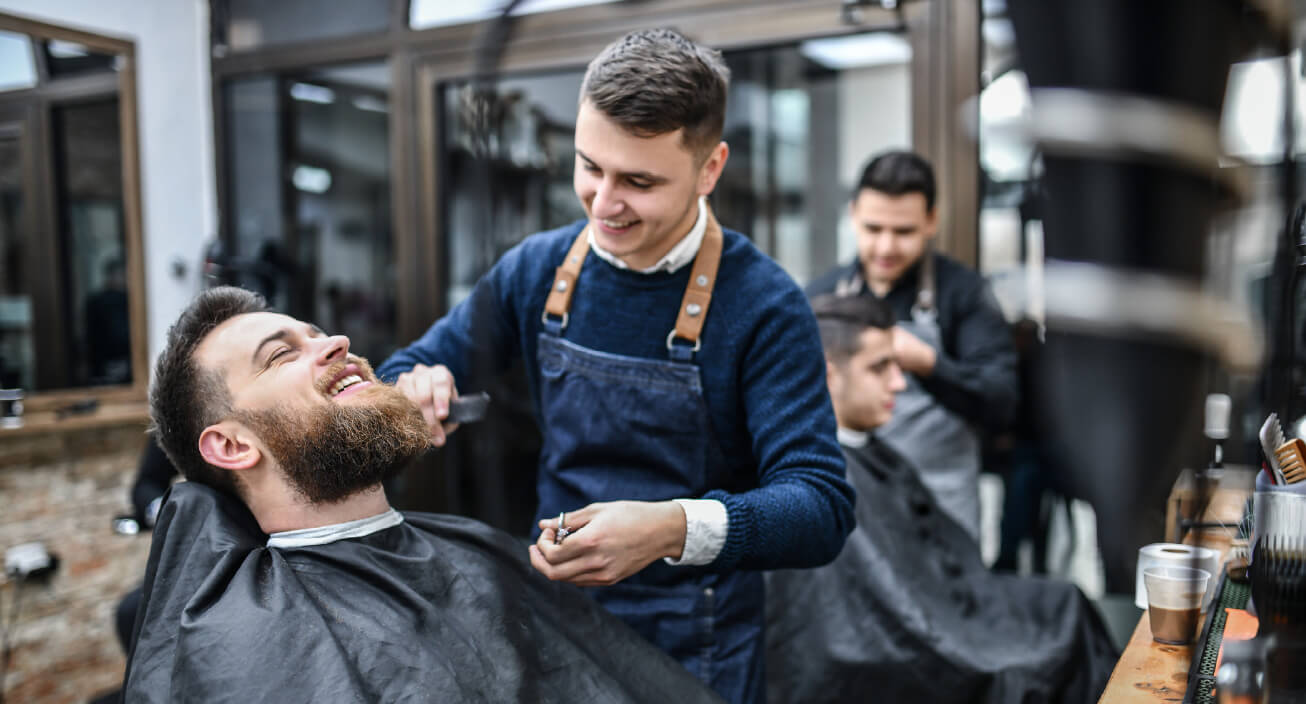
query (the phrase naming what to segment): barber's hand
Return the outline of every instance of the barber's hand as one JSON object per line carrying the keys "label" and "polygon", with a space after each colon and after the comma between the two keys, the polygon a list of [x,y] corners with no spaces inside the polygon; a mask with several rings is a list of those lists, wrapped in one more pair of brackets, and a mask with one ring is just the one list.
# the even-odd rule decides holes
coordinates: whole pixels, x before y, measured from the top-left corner
{"label": "barber's hand", "polygon": [[418,363],[410,372],[405,372],[398,377],[395,387],[418,406],[431,432],[431,444],[438,447],[445,444],[447,435],[459,426],[455,423],[443,423],[449,412],[449,402],[458,397],[452,374],[444,365],[429,367]]}
{"label": "barber's hand", "polygon": [[891,330],[893,347],[897,363],[902,369],[922,377],[929,376],[933,372],[937,357],[937,352],[933,347],[900,326],[896,326]]}
{"label": "barber's hand", "polygon": [[639,571],[652,562],[663,557],[680,558],[685,541],[686,521],[683,509],[674,501],[654,502],[619,501],[592,504],[582,509],[566,512],[565,525],[570,532],[560,544],[554,545],[558,519],[552,518],[539,521],[542,532],[537,542],[529,548],[531,565],[551,580],[569,582],[582,587],[611,585]]}

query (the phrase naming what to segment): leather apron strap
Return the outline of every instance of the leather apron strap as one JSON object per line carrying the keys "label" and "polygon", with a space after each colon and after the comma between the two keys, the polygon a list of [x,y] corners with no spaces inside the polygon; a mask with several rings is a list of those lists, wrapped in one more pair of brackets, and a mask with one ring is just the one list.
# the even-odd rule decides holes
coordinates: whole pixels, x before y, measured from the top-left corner
{"label": "leather apron strap", "polygon": [[[700,336],[704,326],[715,284],[723,247],[723,233],[711,209],[705,209],[707,221],[704,237],[694,261],[692,272],[683,297],[675,326],[667,338],[667,346],[673,358],[692,358],[692,354],[701,348]],[[683,351],[673,343],[676,338],[689,342],[691,347]]]}
{"label": "leather apron strap", "polygon": [[562,265],[556,268],[555,274],[546,303],[543,317],[544,323],[549,324],[548,317],[551,315],[561,319],[560,330],[565,329],[568,323],[570,303],[588,250],[588,225],[582,229],[573,243]]}
{"label": "leather apron strap", "polygon": [[932,321],[936,314],[937,292],[935,280],[934,261],[934,251],[932,242],[926,245],[920,264],[917,296],[912,309],[913,317],[915,319],[921,316],[928,316]]}
{"label": "leather apron strap", "polygon": [[[690,277],[683,297],[675,326],[667,335],[667,347],[674,359],[690,359],[701,347],[701,335],[712,297],[723,248],[723,233],[712,211],[706,209],[707,222],[703,240],[696,255]],[[589,247],[588,226],[578,234],[561,266],[557,267],[542,317],[546,325],[551,324],[550,315],[561,320],[559,331],[568,325],[571,300]],[[674,345],[676,338],[688,342],[690,346]]]}

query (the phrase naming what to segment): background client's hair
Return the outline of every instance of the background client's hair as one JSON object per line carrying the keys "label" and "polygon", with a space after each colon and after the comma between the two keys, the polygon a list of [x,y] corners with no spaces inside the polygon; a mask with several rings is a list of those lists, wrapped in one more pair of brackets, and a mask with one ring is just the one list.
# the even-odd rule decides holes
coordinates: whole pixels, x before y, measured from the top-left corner
{"label": "background client's hair", "polygon": [[860,336],[869,327],[886,330],[896,325],[896,319],[888,303],[871,296],[860,295],[848,296],[822,295],[811,299],[811,306],[817,319],[820,337],[827,359],[836,364],[843,364],[860,350]]}

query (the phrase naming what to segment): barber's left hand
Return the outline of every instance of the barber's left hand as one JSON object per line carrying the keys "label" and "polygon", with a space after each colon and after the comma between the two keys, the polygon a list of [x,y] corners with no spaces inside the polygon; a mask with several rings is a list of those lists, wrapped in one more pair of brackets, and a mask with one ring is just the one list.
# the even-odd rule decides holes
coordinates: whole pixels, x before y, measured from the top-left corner
{"label": "barber's left hand", "polygon": [[904,370],[923,377],[928,376],[933,372],[937,357],[937,352],[933,347],[902,327],[897,325],[892,330],[892,342],[896,360],[900,367]]}
{"label": "barber's left hand", "polygon": [[685,541],[686,519],[683,509],[673,501],[656,502],[618,501],[591,504],[579,510],[566,512],[565,525],[570,532],[559,545],[554,544],[558,521],[556,517],[539,521],[541,534],[536,544],[529,547],[532,566],[551,580],[568,582],[582,587],[611,585],[639,571],[652,562],[663,557],[680,558]]}

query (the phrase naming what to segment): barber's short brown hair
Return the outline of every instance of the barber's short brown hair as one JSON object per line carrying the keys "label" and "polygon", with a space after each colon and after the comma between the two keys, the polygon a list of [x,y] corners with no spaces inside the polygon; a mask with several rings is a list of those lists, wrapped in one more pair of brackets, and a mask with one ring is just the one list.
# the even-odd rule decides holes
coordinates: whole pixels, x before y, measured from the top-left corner
{"label": "barber's short brown hair", "polygon": [[642,137],[658,136],[683,128],[683,144],[701,162],[722,139],[730,72],[719,52],[695,43],[670,28],[633,31],[609,45],[589,64],[582,83],[581,101],[589,100],[595,108],[633,134]]}

